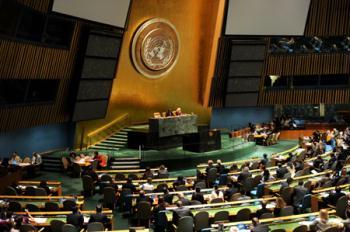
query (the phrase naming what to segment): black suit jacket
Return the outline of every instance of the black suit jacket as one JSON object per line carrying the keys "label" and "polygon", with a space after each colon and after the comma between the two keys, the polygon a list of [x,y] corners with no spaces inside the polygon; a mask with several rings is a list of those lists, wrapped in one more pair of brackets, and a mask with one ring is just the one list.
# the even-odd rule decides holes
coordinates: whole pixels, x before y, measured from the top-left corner
{"label": "black suit jacket", "polygon": [[327,203],[332,205],[335,206],[337,202],[340,197],[345,196],[345,194],[341,192],[339,193],[333,192],[327,197],[326,201]]}
{"label": "black suit jacket", "polygon": [[109,221],[109,219],[105,214],[101,213],[95,213],[97,214],[93,214],[90,216],[89,223],[96,222],[100,222],[104,224],[108,223]]}
{"label": "black suit jacket", "polygon": [[184,207],[180,207],[178,208],[173,210],[173,223],[177,225],[178,222],[180,218],[184,217],[185,216],[191,216],[191,212],[188,208]]}
{"label": "black suit jacket", "polygon": [[195,200],[201,202],[203,205],[204,201],[204,197],[203,193],[193,193],[191,200]]}
{"label": "black suit jacket", "polygon": [[82,214],[78,213],[74,214],[67,215],[67,224],[71,224],[75,226],[76,228],[81,229],[83,225],[84,221],[84,218]]}

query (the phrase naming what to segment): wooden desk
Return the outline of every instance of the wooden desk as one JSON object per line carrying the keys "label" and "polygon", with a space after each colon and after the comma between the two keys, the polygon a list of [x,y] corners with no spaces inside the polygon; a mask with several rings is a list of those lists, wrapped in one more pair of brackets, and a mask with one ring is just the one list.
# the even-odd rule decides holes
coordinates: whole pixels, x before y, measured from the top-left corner
{"label": "wooden desk", "polygon": [[[319,214],[319,212],[315,212],[311,213],[302,214],[287,216],[270,218],[266,219],[259,219],[260,223],[272,223],[278,221],[278,223],[281,223],[283,221],[299,220],[303,220],[306,218],[313,217],[317,217]],[[241,225],[251,225],[251,221],[243,221],[239,222],[236,222],[224,223],[224,226],[227,227]],[[328,213],[334,217],[333,215],[337,212],[334,210],[328,210]],[[212,224],[211,227],[213,228],[217,228],[218,226],[218,224]]]}
{"label": "wooden desk", "polygon": [[[54,189],[55,193],[56,191],[59,197],[60,196],[62,195],[62,183],[59,181],[46,181],[50,189]],[[18,185],[21,185],[27,187],[29,186],[36,187],[40,184],[41,181],[18,181]]]}
{"label": "wooden desk", "polygon": [[[33,212],[29,213],[35,218],[38,218],[38,221],[31,222],[31,224],[37,227],[49,227],[52,220],[58,220],[62,221],[66,224],[66,216],[72,213],[71,211],[58,211],[56,212]],[[92,210],[88,210],[90,211],[81,211],[81,212],[84,216],[84,224],[87,224],[90,216],[91,214],[95,214],[96,212]],[[111,219],[113,218],[113,214],[112,210],[103,210],[103,213],[107,215],[107,217]],[[16,212],[13,214],[18,215],[26,215],[26,212]]]}
{"label": "wooden desk", "polygon": [[40,208],[45,208],[45,203],[48,202],[54,202],[58,203],[60,208],[63,208],[63,200],[76,200],[76,203],[78,207],[82,209],[84,204],[84,197],[82,196],[75,196],[77,197],[71,196],[20,196],[4,195],[0,195],[0,199],[3,200],[14,201],[19,202],[22,206],[23,209],[28,204],[32,204],[36,205]]}
{"label": "wooden desk", "polygon": [[[254,157],[254,158],[243,160],[234,161],[228,162],[223,162],[223,165],[227,166],[231,166],[234,164],[243,164],[247,162],[260,162],[262,158]],[[271,155],[270,159],[272,159],[275,157],[287,155],[291,152],[292,152],[299,148],[299,145],[297,145],[293,147],[292,148],[282,152],[276,153]],[[208,164],[199,164],[198,166],[197,164],[197,169],[202,170],[207,168]]]}

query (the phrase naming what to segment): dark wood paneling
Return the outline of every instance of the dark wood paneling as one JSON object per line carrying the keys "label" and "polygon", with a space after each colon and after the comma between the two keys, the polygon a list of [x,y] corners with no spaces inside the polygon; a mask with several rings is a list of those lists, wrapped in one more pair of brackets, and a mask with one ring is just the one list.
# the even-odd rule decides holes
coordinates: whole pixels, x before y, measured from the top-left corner
{"label": "dark wood paneling", "polygon": [[311,0],[308,18],[305,30],[305,36],[335,36],[350,35],[350,0]]}
{"label": "dark wood paneling", "polygon": [[48,12],[49,8],[51,4],[52,0],[17,0],[17,2],[34,9],[44,13]]}
{"label": "dark wood paneling", "polygon": [[212,78],[211,92],[210,97],[209,106],[218,107],[223,107],[224,105],[224,100],[226,91],[226,87],[228,76],[229,66],[231,54],[231,39],[222,37],[219,41],[219,46],[215,71],[215,75],[213,79]]}
{"label": "dark wood paneling", "polygon": [[[19,106],[8,108],[0,108],[0,131],[4,131],[52,123],[61,123],[69,120],[69,114],[67,110],[67,105],[70,83],[72,79],[76,54],[77,52],[81,26],[77,21],[75,28],[70,49],[49,48],[45,46],[34,45],[29,43],[23,43],[14,41],[0,40],[0,79],[60,79],[60,84],[58,90],[56,101],[52,104]],[[35,9],[43,12],[47,12],[50,4],[50,0],[17,0],[20,2]]]}
{"label": "dark wood paneling", "polygon": [[350,63],[350,53],[335,53],[331,54],[317,54],[295,55],[269,55],[265,63],[265,68],[264,75],[303,75],[326,74],[345,74],[349,73]]}
{"label": "dark wood paneling", "polygon": [[349,103],[350,93],[349,89],[302,89],[298,90],[268,91],[263,91],[260,97],[259,105],[269,105],[280,104],[284,105],[293,104],[317,104],[321,103],[330,104],[342,104]]}

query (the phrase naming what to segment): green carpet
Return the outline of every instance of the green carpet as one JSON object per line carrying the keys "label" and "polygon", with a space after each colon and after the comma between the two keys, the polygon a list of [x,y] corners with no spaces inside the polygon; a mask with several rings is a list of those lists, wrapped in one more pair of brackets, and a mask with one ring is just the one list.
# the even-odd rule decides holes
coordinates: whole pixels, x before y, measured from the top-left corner
{"label": "green carpet", "polygon": [[[53,180],[62,181],[63,195],[80,194],[82,189],[82,183],[80,178],[72,178],[60,173],[48,172],[42,172],[42,175],[34,179],[37,180]],[[289,149],[296,145],[298,141],[286,140],[284,141],[279,141],[279,143],[275,145],[267,147],[263,146],[255,146],[254,152],[248,152],[244,154],[241,154],[238,156],[234,154],[226,159],[228,161],[247,159],[253,157],[261,157],[265,152],[269,155]],[[126,229],[129,227],[129,223],[128,219],[122,217],[122,214],[119,212],[115,212],[113,221],[114,229]],[[89,210],[94,209],[97,203],[103,196],[98,193],[91,197],[85,199],[84,209]],[[195,168],[190,169],[185,169],[174,171],[170,171],[171,176],[185,175],[183,176],[195,175]],[[224,141],[227,150],[229,148],[229,140]],[[54,155],[61,155],[64,153],[57,153]],[[238,145],[238,139],[236,142]]]}

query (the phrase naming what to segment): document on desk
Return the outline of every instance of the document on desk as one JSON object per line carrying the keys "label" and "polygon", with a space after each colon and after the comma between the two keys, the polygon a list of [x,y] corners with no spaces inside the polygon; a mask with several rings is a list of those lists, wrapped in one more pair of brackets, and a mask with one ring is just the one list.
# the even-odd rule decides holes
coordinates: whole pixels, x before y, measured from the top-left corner
{"label": "document on desk", "polygon": [[34,218],[35,223],[40,224],[42,224],[46,222],[47,220],[47,218],[37,217]]}

